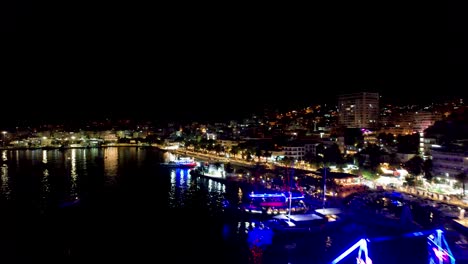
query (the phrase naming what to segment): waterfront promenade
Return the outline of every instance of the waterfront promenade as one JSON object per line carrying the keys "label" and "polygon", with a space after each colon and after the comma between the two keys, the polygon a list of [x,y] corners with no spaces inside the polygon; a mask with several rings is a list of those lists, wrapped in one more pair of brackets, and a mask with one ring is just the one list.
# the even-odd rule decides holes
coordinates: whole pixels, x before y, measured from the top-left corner
{"label": "waterfront promenade", "polygon": [[[447,200],[441,199],[439,195],[431,195],[428,193],[423,194],[414,189],[398,188],[397,191],[402,193],[416,197],[433,203],[440,204],[446,204],[456,206],[467,211],[468,213],[468,198],[466,197],[463,199],[451,199]],[[247,168],[252,168],[256,166],[256,162],[249,162],[244,160],[232,158],[228,160],[226,158],[207,153],[194,152],[194,151],[178,149],[179,150],[169,150],[178,154],[187,156],[192,156],[195,158],[202,160],[214,162],[229,162],[234,165],[243,166]],[[465,229],[465,234],[468,234],[468,219],[465,215],[463,219],[458,219],[457,224],[463,229]]]}
{"label": "waterfront promenade", "polygon": [[[208,153],[204,153],[198,152],[182,149],[177,149],[175,150],[166,150],[176,153],[180,155],[191,156],[198,159],[206,161],[217,162],[222,162],[226,163],[228,162],[235,165],[242,166],[249,168],[253,168],[258,162],[251,162],[247,161],[237,158],[232,158],[228,159],[223,157],[221,157]],[[464,197],[463,199],[457,199],[441,200],[439,195],[428,193],[424,195],[416,190],[412,189],[404,188],[398,188],[397,191],[408,194],[420,197],[429,200],[436,202],[441,202],[458,206],[463,207],[468,207],[468,197]],[[306,167],[298,170],[307,171]],[[163,149],[160,145],[158,148]],[[310,170],[311,172],[316,170]]]}

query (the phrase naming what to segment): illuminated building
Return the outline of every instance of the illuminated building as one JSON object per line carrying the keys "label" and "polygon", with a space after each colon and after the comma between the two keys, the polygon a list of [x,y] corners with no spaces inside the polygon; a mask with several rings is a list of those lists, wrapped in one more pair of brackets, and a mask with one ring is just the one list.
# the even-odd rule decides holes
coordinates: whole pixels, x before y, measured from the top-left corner
{"label": "illuminated building", "polygon": [[338,96],[338,124],[350,128],[371,128],[376,126],[378,121],[379,113],[379,94],[377,93],[359,92],[361,93],[343,94]]}
{"label": "illuminated building", "polygon": [[445,176],[449,178],[454,177],[458,174],[468,171],[468,151],[466,147],[450,146],[452,147],[442,147],[437,145],[433,145],[431,149],[432,160],[433,166],[433,171],[435,176]]}

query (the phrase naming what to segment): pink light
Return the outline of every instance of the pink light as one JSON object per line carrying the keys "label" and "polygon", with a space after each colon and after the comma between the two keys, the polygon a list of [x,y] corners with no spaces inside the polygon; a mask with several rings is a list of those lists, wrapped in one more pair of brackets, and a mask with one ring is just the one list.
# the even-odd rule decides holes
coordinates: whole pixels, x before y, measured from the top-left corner
{"label": "pink light", "polygon": [[363,258],[358,257],[357,260],[357,264],[372,264],[372,260],[371,259],[367,257],[366,260],[361,259]]}
{"label": "pink light", "polygon": [[447,253],[444,251],[442,251],[434,247],[431,249],[435,252],[434,253],[439,260],[446,260],[447,258]]}

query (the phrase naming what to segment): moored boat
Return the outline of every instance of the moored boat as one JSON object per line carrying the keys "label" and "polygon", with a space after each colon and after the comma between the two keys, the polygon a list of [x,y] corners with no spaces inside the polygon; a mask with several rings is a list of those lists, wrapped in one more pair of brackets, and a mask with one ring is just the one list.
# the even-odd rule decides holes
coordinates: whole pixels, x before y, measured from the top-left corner
{"label": "moored boat", "polygon": [[327,222],[326,218],[314,213],[305,213],[301,214],[282,214],[274,216],[269,220],[265,221],[265,225],[272,229],[273,231],[278,232],[315,232],[322,230]]}
{"label": "moored boat", "polygon": [[165,162],[160,163],[160,166],[171,168],[194,168],[198,165],[196,161],[195,161],[193,157],[181,156],[176,156],[170,153],[167,153],[164,157]]}
{"label": "moored boat", "polygon": [[190,174],[195,177],[199,177],[206,178],[214,180],[221,182],[225,182],[226,180],[226,178],[223,171],[219,170],[212,170],[208,169],[204,166],[199,166],[194,169],[190,171]]}
{"label": "moored boat", "polygon": [[305,213],[308,209],[308,208],[305,202],[305,197],[299,192],[287,192],[280,191],[276,192],[272,192],[256,193],[250,193],[248,196],[248,200],[240,205],[240,209],[245,212],[250,214],[265,215],[294,214],[298,214]]}

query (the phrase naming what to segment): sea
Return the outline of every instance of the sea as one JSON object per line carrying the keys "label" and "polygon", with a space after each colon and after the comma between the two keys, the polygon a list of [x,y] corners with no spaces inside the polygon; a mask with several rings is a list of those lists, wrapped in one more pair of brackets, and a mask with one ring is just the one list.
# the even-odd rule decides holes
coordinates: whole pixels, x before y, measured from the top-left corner
{"label": "sea", "polygon": [[[412,263],[428,263],[427,258],[428,253],[426,240],[419,238],[406,239],[395,235],[391,229],[368,227],[353,223],[311,234],[300,234],[276,236],[259,247],[253,247],[249,239],[259,222],[257,218],[247,217],[238,210],[238,206],[254,186],[234,181],[222,182],[192,176],[189,169],[176,169],[159,166],[163,159],[163,151],[156,148],[126,147],[108,147],[102,148],[51,150],[2,150],[0,180],[0,263],[231,263],[296,264],[329,263],[362,238],[377,238],[366,243],[369,254],[375,264]],[[338,263],[355,263],[360,250],[355,250]]]}

